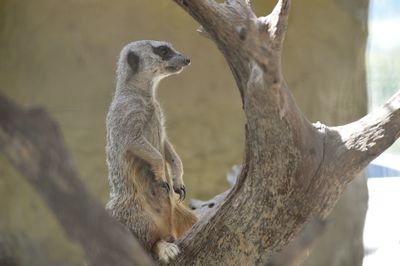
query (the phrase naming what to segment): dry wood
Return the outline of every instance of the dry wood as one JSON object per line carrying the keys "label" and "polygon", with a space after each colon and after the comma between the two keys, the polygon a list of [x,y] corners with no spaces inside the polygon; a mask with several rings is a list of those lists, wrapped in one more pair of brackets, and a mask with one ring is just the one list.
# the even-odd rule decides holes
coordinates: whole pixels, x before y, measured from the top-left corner
{"label": "dry wood", "polygon": [[246,137],[243,168],[237,183],[227,195],[212,210],[205,213],[199,223],[178,242],[183,250],[183,255],[178,258],[176,265],[194,264],[199,265],[219,264],[232,265],[265,264],[274,251],[279,251],[300,232],[306,223],[313,219],[324,218],[331,210],[345,188],[346,184],[372,160],[386,149],[398,138],[400,130],[400,93],[398,93],[381,109],[353,123],[339,127],[328,127],[320,123],[312,124],[305,118],[298,108],[283,78],[281,67],[282,46],[287,26],[290,0],[279,0],[272,13],[264,17],[257,18],[247,0],[233,0],[220,4],[210,0],[200,1],[174,0],[179,5],[201,24],[201,29],[217,46],[224,55],[231,69],[242,97],[243,107],[247,120],[245,127]]}
{"label": "dry wood", "polygon": [[[301,265],[308,256],[317,239],[319,238],[326,227],[327,221],[320,219],[315,219],[307,224],[299,234],[286,246],[281,250],[272,255],[268,259],[267,266],[292,266]],[[216,208],[224,201],[230,190],[228,190],[207,201],[192,199],[190,203],[190,206],[200,218],[213,211],[213,208]],[[236,164],[227,174],[227,179],[230,185],[234,186],[241,171],[242,167]]]}

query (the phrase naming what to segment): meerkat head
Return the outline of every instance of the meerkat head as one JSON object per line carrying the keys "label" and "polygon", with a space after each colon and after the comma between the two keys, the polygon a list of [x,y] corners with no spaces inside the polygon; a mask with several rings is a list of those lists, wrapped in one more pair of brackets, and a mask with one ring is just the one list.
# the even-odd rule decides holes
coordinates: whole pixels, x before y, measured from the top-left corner
{"label": "meerkat head", "polygon": [[147,40],[145,41],[139,41],[133,42],[127,45],[122,49],[119,60],[117,74],[118,72],[118,80],[128,82],[134,78],[138,81],[140,80],[145,81],[145,80],[158,82],[158,81],[167,76],[180,73],[184,67],[190,64],[190,59],[185,56],[174,49],[170,43],[158,41]]}

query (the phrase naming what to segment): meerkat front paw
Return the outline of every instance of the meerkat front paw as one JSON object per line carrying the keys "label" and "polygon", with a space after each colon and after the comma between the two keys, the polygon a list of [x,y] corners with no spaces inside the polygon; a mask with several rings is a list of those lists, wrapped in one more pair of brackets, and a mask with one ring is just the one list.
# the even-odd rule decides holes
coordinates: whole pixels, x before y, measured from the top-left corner
{"label": "meerkat front paw", "polygon": [[179,194],[179,200],[182,201],[185,199],[186,193],[186,189],[184,185],[182,184],[175,184],[173,185],[174,191],[175,193]]}
{"label": "meerkat front paw", "polygon": [[168,182],[166,181],[161,181],[161,187],[165,189],[167,193],[168,195],[170,191],[170,186]]}
{"label": "meerkat front paw", "polygon": [[177,245],[176,244],[167,242],[163,240],[160,240],[160,241],[156,243],[155,250],[155,254],[158,258],[158,259],[164,263],[168,263],[172,260],[174,260],[177,255],[178,255],[180,251]]}

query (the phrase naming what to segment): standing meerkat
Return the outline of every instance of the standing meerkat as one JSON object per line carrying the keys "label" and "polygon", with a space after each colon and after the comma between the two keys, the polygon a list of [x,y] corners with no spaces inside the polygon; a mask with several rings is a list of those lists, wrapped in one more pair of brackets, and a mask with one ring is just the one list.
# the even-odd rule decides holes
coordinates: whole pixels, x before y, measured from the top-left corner
{"label": "standing meerkat", "polygon": [[114,217],[127,227],[137,238],[146,249],[165,262],[172,260],[179,252],[179,248],[172,242],[181,235],[197,221],[195,214],[181,203],[186,193],[182,177],[183,171],[181,160],[167,137],[164,126],[164,116],[156,97],[156,90],[161,79],[171,75],[180,73],[184,67],[190,64],[190,60],[172,48],[169,43],[148,40],[133,42],[125,46],[121,51],[118,63],[116,91],[108,113],[106,122],[107,134],[106,154],[109,173],[110,199],[106,207]]}

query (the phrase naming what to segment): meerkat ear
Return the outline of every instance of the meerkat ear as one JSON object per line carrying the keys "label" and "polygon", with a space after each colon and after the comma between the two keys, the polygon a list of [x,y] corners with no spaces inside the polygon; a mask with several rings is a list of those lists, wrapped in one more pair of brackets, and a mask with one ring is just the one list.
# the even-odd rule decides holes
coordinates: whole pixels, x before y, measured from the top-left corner
{"label": "meerkat ear", "polygon": [[128,65],[129,65],[133,72],[133,74],[137,73],[139,67],[139,63],[140,59],[138,55],[134,52],[133,51],[129,51],[127,58]]}

